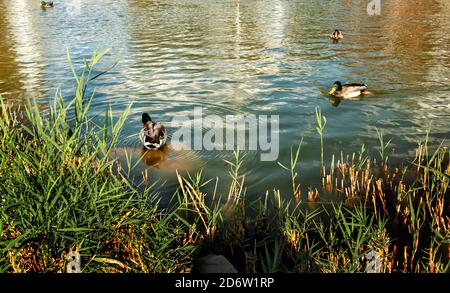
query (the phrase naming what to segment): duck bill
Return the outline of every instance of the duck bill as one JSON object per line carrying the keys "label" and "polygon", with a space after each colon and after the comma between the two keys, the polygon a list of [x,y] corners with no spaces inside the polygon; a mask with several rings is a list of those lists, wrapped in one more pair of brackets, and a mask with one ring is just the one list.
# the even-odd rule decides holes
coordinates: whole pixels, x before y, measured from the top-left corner
{"label": "duck bill", "polygon": [[336,91],[336,87],[333,87],[329,92],[330,95],[334,94]]}

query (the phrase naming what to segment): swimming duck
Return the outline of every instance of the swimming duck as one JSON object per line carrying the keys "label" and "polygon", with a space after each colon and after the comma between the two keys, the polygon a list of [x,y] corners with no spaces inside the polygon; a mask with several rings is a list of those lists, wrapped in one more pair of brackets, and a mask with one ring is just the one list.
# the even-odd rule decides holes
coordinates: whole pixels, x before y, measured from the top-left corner
{"label": "swimming duck", "polygon": [[48,1],[41,1],[41,7],[44,8],[50,8],[54,6],[54,5],[52,1],[46,2]]}
{"label": "swimming duck", "polygon": [[342,85],[340,81],[336,81],[333,85],[333,86],[329,92],[329,94],[339,98],[348,99],[354,98],[359,96],[362,94],[367,93],[367,85],[363,84],[354,83],[348,84],[344,84]]}
{"label": "swimming duck", "polygon": [[161,123],[153,122],[149,114],[145,112],[142,116],[143,129],[140,132],[140,139],[143,145],[146,149],[153,150],[157,150],[161,148],[166,142],[166,131],[165,127]]}
{"label": "swimming duck", "polygon": [[336,29],[330,36],[330,38],[334,40],[338,40],[343,38],[343,33],[342,35],[341,31]]}

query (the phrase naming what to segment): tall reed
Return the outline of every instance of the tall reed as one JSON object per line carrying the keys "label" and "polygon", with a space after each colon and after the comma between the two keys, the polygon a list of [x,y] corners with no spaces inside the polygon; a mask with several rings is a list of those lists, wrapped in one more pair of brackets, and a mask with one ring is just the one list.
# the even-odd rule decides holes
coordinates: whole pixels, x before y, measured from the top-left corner
{"label": "tall reed", "polygon": [[[66,270],[67,254],[74,251],[81,254],[81,272],[189,272],[193,267],[194,259],[204,254],[219,253],[226,255],[241,272],[448,272],[450,268],[450,200],[449,196],[450,166],[450,152],[443,142],[433,150],[429,147],[428,134],[418,146],[414,159],[401,165],[393,165],[387,154],[390,142],[378,131],[381,161],[370,157],[363,144],[358,154],[341,155],[337,163],[333,154],[327,175],[324,158],[324,133],[326,119],[317,107],[316,114],[317,131],[320,136],[322,178],[327,179],[322,187],[311,189],[306,206],[301,199],[298,169],[302,140],[296,148],[291,148],[290,164],[278,164],[289,172],[293,195],[285,196],[276,188],[261,194],[248,194],[242,169],[245,163],[245,153],[238,151],[227,162],[231,181],[227,189],[218,189],[218,178],[208,179],[201,170],[193,175],[175,173],[179,186],[170,205],[162,207],[153,184],[131,177],[132,171],[139,163],[126,154],[126,167],[122,166],[114,154],[123,126],[131,110],[130,104],[120,117],[113,117],[111,107],[106,108],[103,123],[95,124],[89,110],[95,95],[86,96],[88,86],[100,75],[92,76],[94,67],[106,52],[95,52],[90,61],[85,61],[80,74],[71,66],[77,86],[73,99],[64,99],[59,92],[46,111],[35,101],[30,101],[22,112],[16,112],[0,97],[0,236],[0,272],[61,272]],[[326,192],[332,198],[328,202],[320,196]]]}
{"label": "tall reed", "polygon": [[316,107],[315,111],[316,117],[316,121],[317,127],[316,125],[316,130],[320,137],[321,155],[321,175],[324,176],[325,174],[324,154],[324,147],[323,138],[325,126],[327,121],[326,117],[321,114],[321,111],[319,107]]}
{"label": "tall reed", "polygon": [[130,104],[119,118],[113,117],[110,108],[105,109],[104,125],[95,124],[88,112],[95,95],[86,96],[87,86],[99,75],[92,77],[93,68],[106,52],[94,52],[90,62],[86,62],[79,75],[72,65],[77,88],[73,99],[63,99],[60,91],[45,112],[35,100],[30,100],[23,112],[17,113],[0,97],[0,162],[0,235],[0,272],[66,271],[66,254],[74,250],[81,254],[81,271],[86,272],[100,271],[109,272],[127,272],[131,271],[158,272],[189,271],[195,248],[189,238],[189,227],[173,215],[178,211],[164,211],[159,208],[157,194],[147,187],[133,181],[119,166],[117,159],[112,158],[111,151],[116,145],[131,106]]}

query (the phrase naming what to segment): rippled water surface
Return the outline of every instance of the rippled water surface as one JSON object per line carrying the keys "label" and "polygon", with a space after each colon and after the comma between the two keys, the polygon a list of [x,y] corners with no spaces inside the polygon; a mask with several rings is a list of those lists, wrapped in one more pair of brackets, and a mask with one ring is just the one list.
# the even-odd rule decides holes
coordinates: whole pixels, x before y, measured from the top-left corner
{"label": "rippled water surface", "polygon": [[[121,155],[127,150],[138,156],[141,152],[137,135],[142,111],[150,112],[153,118],[168,124],[176,114],[192,115],[194,106],[202,106],[204,115],[280,115],[280,161],[288,163],[290,147],[304,138],[301,154],[300,180],[304,189],[319,184],[320,144],[315,128],[314,108],[318,106],[327,118],[325,134],[325,158],[330,158],[332,153],[353,153],[364,143],[371,154],[376,155],[376,127],[392,139],[393,157],[403,160],[410,158],[419,139],[424,138],[426,129],[430,129],[430,140],[434,146],[450,135],[450,0],[413,1],[382,0],[381,16],[367,16],[365,0],[303,1],[211,1],[73,0],[57,1],[53,9],[42,10],[36,0],[0,0],[0,93],[7,99],[19,104],[29,97],[51,98],[58,87],[68,99],[73,92],[73,82],[66,58],[66,48],[70,49],[76,68],[81,68],[82,57],[88,58],[95,49],[112,48],[98,70],[105,69],[118,60],[118,65],[108,73],[95,81],[97,92],[93,105],[93,114],[101,114],[110,103],[117,117],[131,101],[133,105],[117,154]],[[151,178],[167,181],[166,186],[175,185],[174,169],[193,171],[203,168],[206,177],[224,177],[227,173],[225,159],[231,159],[232,153],[224,151],[175,151],[169,148],[140,163],[138,172],[148,168]],[[244,169],[249,194],[263,194],[274,187],[289,190],[289,175],[274,162],[260,162],[258,151],[247,152]],[[374,94],[357,100],[343,101],[337,106],[330,102],[327,92],[335,80],[367,83]],[[341,29],[346,37],[336,45],[327,36],[336,28]]]}

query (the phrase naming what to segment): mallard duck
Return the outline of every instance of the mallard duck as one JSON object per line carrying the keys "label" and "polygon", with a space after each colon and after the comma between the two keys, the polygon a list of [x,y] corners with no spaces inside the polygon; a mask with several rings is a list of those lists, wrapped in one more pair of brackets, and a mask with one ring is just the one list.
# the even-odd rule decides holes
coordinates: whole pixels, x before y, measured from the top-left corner
{"label": "mallard duck", "polygon": [[342,35],[341,31],[336,29],[330,36],[330,38],[334,40],[338,40],[343,38],[343,33]]}
{"label": "mallard duck", "polygon": [[54,6],[54,3],[52,1],[46,2],[48,1],[41,1],[41,7],[44,8],[50,8]]}
{"label": "mallard duck", "polygon": [[352,83],[350,84],[344,84],[342,85],[340,81],[336,81],[333,85],[333,86],[329,92],[329,94],[339,98],[348,99],[354,98],[359,96],[367,92],[367,85],[363,84]]}
{"label": "mallard duck", "polygon": [[143,145],[147,149],[152,150],[156,150],[161,148],[166,142],[166,128],[161,123],[153,122],[149,114],[145,112],[142,116],[143,129],[140,132],[140,139]]}

